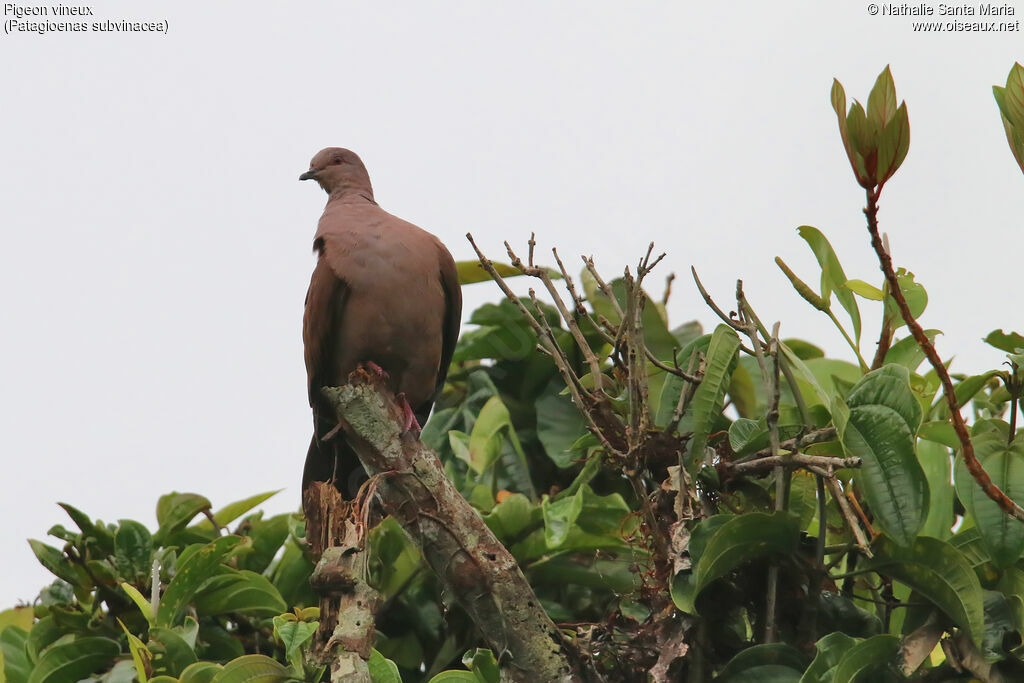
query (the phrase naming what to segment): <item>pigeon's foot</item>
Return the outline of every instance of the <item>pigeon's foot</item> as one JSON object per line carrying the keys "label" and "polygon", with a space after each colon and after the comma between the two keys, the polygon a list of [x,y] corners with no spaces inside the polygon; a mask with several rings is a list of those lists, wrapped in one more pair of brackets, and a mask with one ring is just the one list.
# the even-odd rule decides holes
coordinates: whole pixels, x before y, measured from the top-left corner
{"label": "pigeon's foot", "polygon": [[343,429],[340,423],[338,423],[326,434],[321,438],[321,441],[329,441],[336,437],[338,433]]}
{"label": "pigeon's foot", "polygon": [[411,407],[408,402],[404,392],[395,395],[402,409],[402,432],[411,432],[418,439],[421,432],[421,428]]}
{"label": "pigeon's foot", "polygon": [[368,370],[384,378],[389,377],[388,373],[379,365],[372,361],[368,361],[364,363],[364,367]]}

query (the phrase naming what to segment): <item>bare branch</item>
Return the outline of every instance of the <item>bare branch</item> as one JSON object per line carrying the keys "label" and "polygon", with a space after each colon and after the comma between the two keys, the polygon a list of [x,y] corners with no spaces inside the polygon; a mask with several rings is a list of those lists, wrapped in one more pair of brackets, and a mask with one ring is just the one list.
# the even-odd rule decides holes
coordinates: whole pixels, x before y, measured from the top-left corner
{"label": "bare branch", "polygon": [[860,458],[853,457],[843,458],[828,456],[816,456],[799,453],[795,453],[787,455],[776,455],[734,464],[726,464],[725,467],[734,474],[746,474],[779,467],[795,468],[799,467],[808,469],[812,467],[841,469],[850,468],[858,468],[862,464]]}

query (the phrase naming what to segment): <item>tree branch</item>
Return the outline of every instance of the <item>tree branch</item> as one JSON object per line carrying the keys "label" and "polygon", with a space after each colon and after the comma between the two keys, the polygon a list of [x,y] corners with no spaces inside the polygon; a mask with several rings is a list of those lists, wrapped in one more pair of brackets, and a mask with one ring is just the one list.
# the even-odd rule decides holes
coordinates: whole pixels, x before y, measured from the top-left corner
{"label": "tree branch", "polygon": [[1005,513],[1024,522],[1024,509],[1008,497],[991,479],[978,460],[965,423],[960,411],[951,379],[934,346],[912,314],[900,288],[889,253],[885,248],[879,235],[877,217],[880,188],[866,190],[867,205],[864,210],[873,248],[877,256],[892,297],[896,302],[902,317],[912,335],[939,377],[950,412],[953,426],[960,443],[965,465],[972,476],[988,497],[998,504]]}
{"label": "tree branch", "polygon": [[438,457],[410,432],[402,432],[403,409],[379,376],[361,368],[349,375],[349,383],[339,388],[325,388],[322,392],[334,407],[347,439],[375,484],[384,509],[399,522],[419,548],[445,588],[462,605],[497,654],[507,681],[574,681],[596,677],[587,662],[548,617],[515,560],[446,477]]}

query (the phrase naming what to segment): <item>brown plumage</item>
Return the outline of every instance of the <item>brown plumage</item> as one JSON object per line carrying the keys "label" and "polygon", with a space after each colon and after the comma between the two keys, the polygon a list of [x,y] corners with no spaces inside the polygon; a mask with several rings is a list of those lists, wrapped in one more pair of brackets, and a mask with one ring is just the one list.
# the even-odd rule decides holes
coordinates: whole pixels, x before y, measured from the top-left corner
{"label": "brown plumage", "polygon": [[312,482],[332,480],[343,495],[354,496],[365,475],[342,434],[323,440],[337,424],[333,412],[320,395],[321,387],[341,385],[360,363],[375,363],[387,373],[392,391],[403,394],[421,426],[426,421],[435,399],[443,385],[459,331],[461,316],[461,294],[454,259],[442,243],[433,235],[384,211],[376,204],[366,168],[356,154],[343,148],[326,148],[317,154],[300,180],[314,179],[330,195],[313,241],[318,257],[306,298],[303,331],[309,398],[314,418],[314,432],[303,474],[303,490]]}

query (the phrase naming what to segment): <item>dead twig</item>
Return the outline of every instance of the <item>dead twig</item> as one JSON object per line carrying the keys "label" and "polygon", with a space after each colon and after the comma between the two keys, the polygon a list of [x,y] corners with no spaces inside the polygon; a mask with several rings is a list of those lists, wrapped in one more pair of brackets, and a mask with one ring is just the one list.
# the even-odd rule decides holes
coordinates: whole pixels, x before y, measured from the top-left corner
{"label": "dead twig", "polygon": [[860,458],[853,457],[843,458],[827,456],[816,456],[799,453],[793,453],[786,455],[774,455],[734,464],[726,464],[725,467],[734,474],[747,474],[779,467],[791,469],[796,468],[810,469],[811,467],[826,468],[830,467],[835,469],[856,468],[861,466]]}

